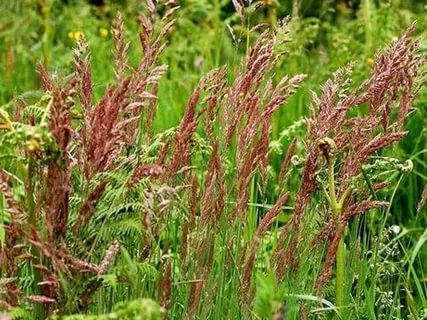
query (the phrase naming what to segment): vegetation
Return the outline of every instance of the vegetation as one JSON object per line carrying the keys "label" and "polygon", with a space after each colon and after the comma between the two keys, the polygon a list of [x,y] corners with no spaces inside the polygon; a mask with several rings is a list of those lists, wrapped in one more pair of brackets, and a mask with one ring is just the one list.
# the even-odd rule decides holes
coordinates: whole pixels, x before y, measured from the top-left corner
{"label": "vegetation", "polygon": [[106,1],[99,7],[82,1],[27,0],[1,3],[0,34],[0,192],[0,319],[427,319],[426,248],[427,153],[426,74],[426,20],[422,1],[325,1],[320,5],[311,1],[181,1],[127,1],[121,5]]}

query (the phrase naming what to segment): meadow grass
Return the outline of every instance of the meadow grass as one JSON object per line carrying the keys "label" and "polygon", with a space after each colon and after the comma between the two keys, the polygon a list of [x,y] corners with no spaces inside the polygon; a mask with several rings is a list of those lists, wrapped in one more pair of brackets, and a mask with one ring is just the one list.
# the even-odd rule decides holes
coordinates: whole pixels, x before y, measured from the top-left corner
{"label": "meadow grass", "polygon": [[[282,22],[279,15],[291,12],[292,4],[243,7],[237,0],[233,5],[216,1],[184,2],[178,10],[173,0],[168,5],[132,2],[93,7],[84,2],[30,1],[0,3],[5,14],[0,21],[1,70],[0,87],[0,137],[1,279],[2,308],[14,319],[43,319],[49,316],[70,319],[289,319],[424,319],[426,315],[426,223],[425,206],[427,173],[426,109],[424,16],[415,14],[420,5],[363,0],[357,9],[339,5],[322,8],[293,2],[292,20]],[[415,19],[418,26],[408,28]]]}

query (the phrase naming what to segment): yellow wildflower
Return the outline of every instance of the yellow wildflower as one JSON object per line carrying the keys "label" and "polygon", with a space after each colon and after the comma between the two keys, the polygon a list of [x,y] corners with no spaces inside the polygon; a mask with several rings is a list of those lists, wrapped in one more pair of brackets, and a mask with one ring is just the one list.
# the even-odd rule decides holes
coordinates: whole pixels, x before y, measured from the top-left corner
{"label": "yellow wildflower", "polygon": [[371,58],[367,58],[366,61],[367,65],[371,67],[372,65],[373,67],[374,62],[375,61]]}
{"label": "yellow wildflower", "polygon": [[109,33],[108,29],[101,27],[99,30],[100,35],[103,37],[107,37]]}
{"label": "yellow wildflower", "polygon": [[27,148],[28,151],[33,152],[41,149],[41,144],[39,140],[33,137],[29,140],[28,140],[26,144]]}
{"label": "yellow wildflower", "polygon": [[68,37],[71,39],[73,39],[77,41],[82,37],[84,37],[84,33],[80,31],[71,31],[68,33]]}
{"label": "yellow wildflower", "polygon": [[9,118],[8,114],[5,110],[1,109],[0,110],[0,129],[11,130],[13,131],[13,127],[12,123]]}
{"label": "yellow wildflower", "polygon": [[79,31],[75,31],[77,32],[74,32],[74,39],[77,40],[78,40],[82,37],[84,37],[84,36],[83,32]]}

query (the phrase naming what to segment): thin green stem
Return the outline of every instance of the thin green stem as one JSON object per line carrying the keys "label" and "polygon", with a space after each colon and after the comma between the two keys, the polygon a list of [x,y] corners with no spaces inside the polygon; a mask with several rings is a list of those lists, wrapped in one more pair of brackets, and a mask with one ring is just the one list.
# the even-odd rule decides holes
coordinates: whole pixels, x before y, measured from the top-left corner
{"label": "thin green stem", "polygon": [[346,200],[351,196],[352,192],[352,188],[350,187],[348,187],[343,193],[341,196],[340,201],[339,199],[338,205],[340,209],[341,211],[343,207]]}
{"label": "thin green stem", "polygon": [[50,22],[51,5],[52,5],[50,0],[47,0],[43,5],[43,24],[44,28],[43,43],[43,47],[44,63],[46,67],[49,65],[50,61],[50,57],[51,35],[52,32]]}
{"label": "thin green stem", "polygon": [[277,15],[276,8],[274,3],[273,3],[267,6],[267,13],[268,19],[270,23],[271,26],[275,27],[277,24]]}
{"label": "thin green stem", "polygon": [[339,203],[338,205],[335,189],[335,176],[334,172],[335,160],[334,158],[330,158],[329,160],[328,158],[329,172],[328,176],[329,188],[329,197],[332,209],[334,216],[339,216],[340,212]]}
{"label": "thin green stem", "polygon": [[[345,190],[339,201],[337,199],[335,188],[335,175],[334,171],[335,163],[335,158],[331,156],[328,160],[328,168],[329,166],[328,179],[329,194],[328,196],[331,207],[334,217],[339,218],[342,214],[342,210],[344,202],[351,193],[351,189],[349,188]],[[344,304],[344,289],[345,267],[345,249],[344,238],[342,238],[339,243],[337,251],[336,260],[336,293],[335,291],[336,299],[336,306],[341,308]]]}
{"label": "thin green stem", "polygon": [[344,304],[344,289],[345,267],[345,251],[344,236],[340,241],[338,247],[336,259],[336,269],[337,267],[336,274],[336,303],[337,307],[342,307]]}

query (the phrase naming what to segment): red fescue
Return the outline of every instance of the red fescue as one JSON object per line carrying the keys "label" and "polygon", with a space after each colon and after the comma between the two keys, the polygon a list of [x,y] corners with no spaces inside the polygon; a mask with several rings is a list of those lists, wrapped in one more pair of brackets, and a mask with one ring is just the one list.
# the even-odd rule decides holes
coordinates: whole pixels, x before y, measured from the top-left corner
{"label": "red fescue", "polygon": [[[16,278],[22,261],[31,263],[31,267],[39,273],[41,277],[35,277],[36,287],[41,286],[43,295],[29,295],[26,301],[57,305],[61,302],[59,276],[71,277],[76,274],[93,276],[104,274],[118,256],[120,244],[116,241],[109,247],[99,265],[82,260],[71,253],[75,248],[67,244],[67,235],[77,238],[81,227],[90,221],[110,181],[106,178],[99,181],[99,174],[112,172],[121,166],[118,160],[125,149],[130,147],[145,135],[150,136],[157,103],[158,81],[167,68],[158,63],[168,34],[174,23],[172,17],[178,6],[168,0],[164,17],[160,20],[161,28],[159,32],[154,32],[153,25],[158,16],[151,0],[147,0],[148,15],[140,18],[142,32],[140,38],[143,55],[136,69],[129,65],[127,59],[128,44],[125,39],[123,18],[118,14],[113,28],[115,69],[115,82],[109,86],[99,101],[94,101],[90,57],[84,37],[78,40],[74,60],[75,72],[67,79],[52,79],[43,66],[38,67],[45,93],[50,99],[46,108],[48,129],[53,141],[49,151],[26,152],[28,163],[28,181],[26,185],[26,195],[36,203],[23,204],[13,198],[6,174],[0,171],[0,188],[5,197],[12,220],[6,229],[6,243],[0,255],[0,264],[4,266],[10,279]],[[134,169],[128,184],[130,188],[145,176],[161,176],[163,169],[156,164],[138,164]],[[7,302],[14,307],[19,304],[20,290],[13,279],[7,286]],[[88,287],[82,293],[82,305],[88,304],[92,293],[100,287],[101,282],[86,279]],[[83,199],[73,226],[69,223],[71,198],[77,195]],[[82,189],[74,190],[71,181],[72,173],[80,176],[83,183]],[[141,136],[138,129],[142,121],[147,130]],[[75,117],[74,108],[82,108],[82,117]],[[22,248],[29,245],[34,251],[23,253]],[[35,118],[30,118],[30,125],[35,126]],[[77,161],[71,158],[75,150]],[[52,312],[55,308],[49,307],[46,311]],[[28,220],[27,225],[22,224],[23,220]]]}
{"label": "red fescue", "polygon": [[[193,139],[202,116],[207,140],[211,147],[210,158],[203,178],[204,182],[199,188],[193,181],[190,199],[190,210],[188,221],[184,226],[181,247],[181,256],[187,260],[189,233],[193,233],[196,244],[191,244],[196,248],[192,253],[192,281],[190,288],[188,309],[191,315],[195,313],[201,300],[207,298],[208,292],[203,291],[214,263],[213,259],[220,220],[238,228],[245,226],[248,218],[247,213],[250,185],[257,172],[264,176],[269,162],[268,153],[272,118],[277,109],[286,104],[288,99],[297,89],[305,76],[301,75],[279,79],[275,87],[270,78],[278,60],[282,54],[275,49],[279,42],[274,31],[266,30],[257,40],[249,52],[245,63],[241,67],[231,84],[226,83],[227,75],[225,68],[214,70],[202,79],[190,98],[182,120],[175,137],[170,160],[166,167],[165,175],[167,179],[186,168],[191,168],[191,155]],[[257,249],[268,228],[275,220],[288,196],[285,192],[262,220],[251,243],[245,243],[244,247],[250,248],[248,252],[243,248],[240,255],[242,278],[242,292],[249,289]],[[242,246],[233,238],[226,244],[230,251]],[[224,166],[227,159],[236,163],[231,172],[227,173]],[[278,28],[277,33],[288,32],[286,19]],[[200,210],[200,217],[196,219],[194,210]],[[227,259],[225,268],[229,268],[232,262]],[[204,106],[199,111],[195,110],[198,105]],[[235,202],[230,207],[226,202]],[[225,143],[223,138],[225,131]]]}
{"label": "red fescue", "polygon": [[[328,80],[322,88],[322,96],[313,95],[314,106],[309,124],[309,133],[305,143],[308,151],[306,162],[299,192],[297,194],[295,203],[290,247],[279,263],[283,265],[298,260],[298,253],[300,226],[313,194],[318,188],[316,180],[316,172],[322,167],[322,157],[326,158],[327,164],[333,158],[334,167],[340,163],[338,173],[334,175],[336,199],[343,199],[342,217],[327,224],[319,234],[317,239],[328,239],[328,251],[325,259],[324,270],[317,282],[317,287],[321,287],[330,276],[338,244],[351,217],[357,214],[361,214],[373,208],[383,207],[387,203],[362,199],[351,190],[350,182],[360,174],[361,166],[367,162],[374,153],[400,140],[406,133],[401,129],[418,87],[415,84],[418,70],[425,60],[417,54],[418,42],[412,39],[415,25],[411,25],[403,35],[389,47],[378,54],[369,79],[353,90],[350,86],[351,65],[336,72],[331,80]],[[368,114],[349,117],[348,112],[366,103],[369,107]],[[332,151],[330,147],[327,151],[319,144],[326,137],[334,144]],[[393,109],[396,109],[397,119],[393,115]],[[281,238],[286,240],[287,236],[282,234]],[[282,233],[289,232],[284,228]],[[282,261],[284,256],[288,261]]]}
{"label": "red fescue", "polygon": [[[292,141],[281,166],[278,179],[281,192],[271,209],[260,218],[254,233],[247,237],[223,236],[221,225],[229,226],[227,233],[243,234],[254,210],[249,210],[250,191],[255,184],[267,186],[270,136],[273,116],[298,89],[305,77],[301,75],[276,79],[274,71],[283,53],[277,49],[282,43],[277,35],[287,35],[288,19],[280,23],[275,31],[267,29],[256,40],[236,74],[230,74],[225,67],[214,70],[201,79],[190,96],[180,123],[172,139],[166,141],[149,163],[129,157],[128,152],[153,136],[152,128],[157,107],[159,80],[167,69],[158,61],[174,23],[173,16],[178,7],[169,0],[158,30],[154,27],[158,15],[153,1],[147,0],[147,14],[140,17],[140,44],[144,55],[137,66],[129,66],[123,18],[118,14],[113,29],[114,47],[115,81],[107,87],[99,101],[94,101],[90,57],[84,37],[79,39],[75,53],[75,72],[65,84],[53,81],[42,66],[39,70],[45,91],[51,98],[48,127],[56,147],[54,156],[46,156],[47,165],[35,173],[40,182],[35,188],[41,221],[25,229],[22,224],[28,215],[29,208],[14,199],[6,172],[0,171],[0,191],[4,194],[11,221],[6,228],[6,243],[0,254],[0,262],[10,280],[7,285],[7,304],[17,306],[21,294],[16,281],[20,261],[29,261],[41,274],[42,295],[27,296],[30,302],[58,305],[61,295],[59,276],[89,276],[81,296],[80,307],[88,307],[92,294],[102,286],[101,280],[93,277],[103,275],[113,264],[120,251],[120,243],[115,240],[101,256],[98,264],[87,261],[72,254],[74,248],[67,243],[67,234],[74,240],[96,213],[97,206],[111,186],[109,175],[125,166],[130,167],[124,183],[125,191],[131,193],[148,180],[149,186],[140,192],[143,203],[144,248],[137,255],[142,259],[151,257],[154,241],[160,243],[163,225],[169,223],[169,199],[183,195],[188,201],[186,214],[177,230],[180,234],[179,267],[181,274],[189,282],[187,313],[190,318],[195,316],[202,302],[213,296],[206,284],[211,282],[217,252],[224,252],[224,272],[238,272],[243,304],[250,303],[251,280],[257,269],[256,256],[263,239],[290,197],[289,191],[283,191],[293,155],[297,150],[297,140]],[[287,273],[298,268],[303,245],[311,237],[302,231],[315,191],[326,192],[323,203],[331,213],[313,239],[327,245],[322,271],[314,285],[320,290],[332,274],[338,246],[351,219],[370,210],[387,206],[387,202],[372,200],[363,183],[356,191],[352,187],[353,181],[360,177],[362,165],[366,164],[375,153],[403,138],[406,133],[403,126],[413,100],[420,87],[416,82],[418,71],[424,61],[418,54],[418,42],[411,38],[415,28],[412,24],[400,39],[378,54],[369,79],[354,88],[351,84],[351,65],[338,70],[322,87],[320,96],[314,94],[304,147],[307,153],[299,189],[295,196],[292,220],[282,227],[271,261],[280,280]],[[173,308],[172,280],[175,276],[174,260],[167,260],[158,293],[161,304],[166,311]],[[76,194],[81,200],[76,209],[75,223],[70,227],[70,199]],[[320,189],[317,174],[323,169],[330,177],[329,188]],[[203,161],[194,157],[197,139],[205,138]],[[72,173],[79,176],[82,184],[81,190],[73,190]],[[81,122],[73,121],[73,107],[82,107]],[[351,116],[353,111],[364,105],[368,106],[368,113]],[[243,16],[242,1],[232,1],[239,14]],[[36,249],[39,256],[21,249],[29,244]],[[170,246],[165,245],[160,254],[169,254]],[[76,152],[77,162],[70,158],[71,149]],[[159,194],[162,200],[157,206],[155,196]],[[380,182],[374,188],[381,188],[386,185]],[[196,173],[193,169],[196,164],[201,166]],[[168,185],[156,186],[157,181]],[[156,225],[152,220],[162,221]]]}

